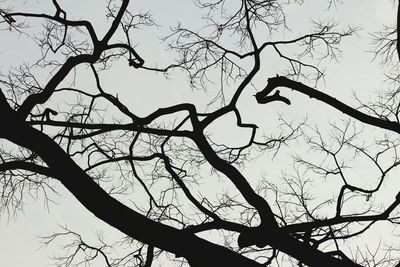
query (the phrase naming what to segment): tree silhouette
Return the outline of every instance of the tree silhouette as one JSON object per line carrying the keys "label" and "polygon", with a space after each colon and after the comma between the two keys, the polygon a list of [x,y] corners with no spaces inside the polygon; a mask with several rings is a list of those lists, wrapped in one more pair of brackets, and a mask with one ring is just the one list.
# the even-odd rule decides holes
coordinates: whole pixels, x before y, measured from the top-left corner
{"label": "tree silhouette", "polygon": [[[387,26],[372,35],[375,59],[381,59],[382,68],[390,66],[386,76],[390,86],[373,101],[367,103],[358,98],[354,107],[319,89],[325,74],[322,66],[339,58],[342,39],[357,34],[357,28],[345,26],[343,31],[334,20],[315,21],[308,33],[291,32],[287,22],[289,9],[302,6],[304,1],[254,0],[232,1],[194,1],[203,25],[190,27],[178,22],[162,39],[163,50],[170,56],[166,65],[156,56],[140,52],[148,44],[140,39],[140,32],[151,32],[161,26],[150,12],[143,12],[128,0],[106,2],[107,23],[101,27],[86,19],[75,19],[60,1],[54,0],[38,11],[1,7],[2,38],[16,34],[36,51],[34,62],[12,68],[0,77],[1,147],[0,181],[1,185],[0,209],[4,212],[13,213],[21,208],[28,194],[50,201],[55,181],[61,184],[92,214],[127,236],[119,243],[127,254],[112,254],[115,247],[100,238],[98,244],[92,244],[67,227],[43,239],[46,246],[59,239],[66,239],[65,254],[56,259],[60,266],[89,265],[100,259],[105,266],[150,266],[158,259],[169,258],[175,265],[211,266],[395,266],[400,261],[396,245],[378,246],[376,250],[363,245],[351,247],[354,241],[368,235],[376,224],[383,223],[394,232],[399,221],[397,207],[400,203],[400,194],[390,198],[391,179],[400,160],[398,155],[399,111],[399,91],[397,27]],[[128,99],[120,90],[129,79],[125,74],[171,80],[186,77],[183,90],[192,94],[190,100],[166,106],[161,103],[166,89],[160,84],[160,96],[153,95],[150,103],[144,103],[145,85],[133,80]],[[308,96],[307,105],[322,104],[333,108],[333,119],[340,118],[325,129],[311,124],[309,119],[294,121],[278,116],[266,126],[273,109],[297,108],[292,103],[300,95]],[[260,158],[273,163],[271,168],[276,168],[284,157],[293,168],[275,178],[270,174],[263,176],[255,169]],[[358,159],[373,170],[371,184],[361,183],[354,177]],[[227,126],[229,118],[233,118],[236,130],[242,131],[240,138]],[[253,106],[252,117],[247,115],[241,101]],[[152,111],[141,115],[140,107],[157,105]],[[328,183],[333,192],[321,193],[323,183]],[[266,67],[279,74],[266,76]],[[217,131],[223,131],[222,141],[214,136]],[[294,38],[281,38],[282,31]],[[327,1],[329,8],[340,3]],[[104,85],[110,72],[112,81]]]}

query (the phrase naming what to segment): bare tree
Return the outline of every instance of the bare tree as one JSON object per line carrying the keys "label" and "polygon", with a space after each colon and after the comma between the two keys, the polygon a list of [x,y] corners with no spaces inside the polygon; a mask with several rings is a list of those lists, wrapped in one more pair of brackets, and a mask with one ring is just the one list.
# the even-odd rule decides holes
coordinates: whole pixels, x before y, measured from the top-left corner
{"label": "bare tree", "polygon": [[[126,237],[116,244],[108,244],[101,235],[95,244],[86,241],[81,234],[65,228],[42,239],[45,246],[59,239],[66,240],[65,253],[56,259],[59,266],[88,265],[99,260],[106,266],[151,266],[157,258],[169,258],[175,265],[206,266],[395,266],[399,260],[399,246],[385,244],[374,249],[367,246],[350,247],[354,240],[367,235],[376,224],[383,222],[394,231],[399,223],[397,208],[400,203],[400,194],[384,204],[380,198],[389,177],[400,163],[398,155],[400,124],[397,26],[388,26],[373,35],[375,57],[391,69],[387,74],[389,89],[381,92],[376,101],[365,102],[358,98],[358,106],[351,106],[318,89],[325,74],[323,65],[339,59],[341,39],[355,35],[357,28],[347,26],[342,29],[332,20],[313,22],[312,30],[287,39],[278,39],[282,31],[290,32],[287,15],[290,7],[303,5],[303,1],[255,0],[229,1],[212,1],[196,0],[195,4],[204,24],[198,28],[187,27],[182,22],[174,26],[161,40],[173,61],[163,66],[156,57],[141,55],[139,30],[149,32],[160,26],[150,12],[142,12],[127,0],[108,0],[105,6],[108,28],[101,30],[88,20],[73,18],[60,1],[53,0],[51,8],[46,5],[40,6],[44,11],[34,12],[5,7],[0,8],[2,36],[17,34],[28,43],[36,43],[38,55],[34,62],[11,69],[0,77],[1,147],[0,179],[1,183],[0,210],[12,213],[21,208],[28,194],[52,201],[50,192],[55,190],[55,181],[61,184],[95,216],[122,232]],[[196,100],[156,108],[151,112],[143,115],[118,93],[124,77],[114,77],[113,89],[104,85],[104,77],[116,68],[121,71],[162,76],[173,79],[179,76],[187,77],[186,90],[211,95],[205,106],[195,104]],[[311,103],[319,102],[345,114],[345,119],[331,123],[328,130],[312,126],[307,119],[295,122],[279,116],[273,130],[266,134],[261,123],[247,122],[239,103],[248,91],[256,90],[254,104],[266,109],[271,104],[286,108],[299,93],[309,97]],[[272,160],[288,153],[280,153],[282,149],[291,152],[290,163],[294,168],[276,177],[257,177],[248,171],[249,166],[260,157]],[[226,132],[224,141],[218,141],[213,135],[212,126],[223,128],[224,119],[233,115],[237,129],[245,131],[241,141],[230,143],[232,133]],[[373,177],[370,184],[360,183],[354,176],[358,161],[367,163]],[[270,54],[278,58],[284,68],[276,67],[276,77],[265,77],[263,70],[268,64]],[[231,189],[218,192],[201,189],[206,180],[216,188],[221,184]],[[131,97],[141,102],[143,84],[135,83]],[[317,194],[324,182],[333,184],[333,194]],[[78,79],[80,73],[94,81],[91,87]],[[201,236],[211,232],[219,241]],[[327,1],[328,8],[341,3]]]}

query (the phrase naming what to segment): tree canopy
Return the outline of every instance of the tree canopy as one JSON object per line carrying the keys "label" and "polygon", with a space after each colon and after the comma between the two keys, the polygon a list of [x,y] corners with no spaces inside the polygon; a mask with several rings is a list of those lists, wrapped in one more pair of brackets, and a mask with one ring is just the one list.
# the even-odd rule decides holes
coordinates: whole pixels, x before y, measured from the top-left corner
{"label": "tree canopy", "polygon": [[[397,1],[371,4],[392,7],[393,12],[386,16],[389,24],[384,24],[371,14],[361,13],[363,0],[346,3],[340,1],[264,0],[207,0],[158,2],[121,0],[93,1],[53,1],[2,1],[0,8],[0,33],[2,37],[0,77],[1,144],[0,149],[0,219],[17,216],[27,202],[42,201],[50,214],[59,207],[52,203],[71,196],[96,218],[107,224],[96,240],[87,240],[83,231],[64,226],[40,240],[49,250],[54,243],[63,244],[63,249],[54,259],[58,266],[190,266],[397,266],[400,262],[398,233],[400,194],[398,177],[400,135],[399,59]],[[106,233],[111,229],[120,231],[109,238]],[[82,211],[74,210],[77,221]],[[363,72],[370,65],[374,72]]]}

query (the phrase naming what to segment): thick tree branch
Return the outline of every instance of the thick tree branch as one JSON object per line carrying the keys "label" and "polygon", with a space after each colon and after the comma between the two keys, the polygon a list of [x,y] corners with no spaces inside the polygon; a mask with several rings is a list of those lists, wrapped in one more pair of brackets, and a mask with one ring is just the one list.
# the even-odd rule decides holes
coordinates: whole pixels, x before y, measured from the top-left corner
{"label": "thick tree branch", "polygon": [[[58,63],[47,83],[38,93],[33,94],[25,71],[12,76],[23,79],[23,87],[12,80],[6,83],[9,99],[0,91],[0,137],[32,152],[41,162],[37,164],[29,156],[25,161],[13,160],[15,151],[1,154],[0,172],[6,182],[19,175],[28,177],[31,172],[57,179],[86,208],[98,218],[132,238],[149,245],[145,266],[149,266],[160,253],[155,248],[186,258],[191,266],[263,266],[245,257],[247,253],[258,260],[268,257],[268,266],[279,250],[297,260],[299,266],[358,267],[341,251],[336,239],[343,239],[359,235],[378,220],[397,221],[389,216],[400,205],[400,193],[387,209],[378,214],[372,213],[372,208],[361,215],[356,213],[341,217],[342,198],[347,190],[370,194],[374,190],[367,190],[347,184],[345,177],[341,171],[342,165],[336,161],[335,169],[331,172],[321,164],[314,168],[332,174],[338,169],[345,184],[339,194],[338,211],[335,217],[319,221],[315,213],[324,203],[312,210],[307,205],[308,196],[300,180],[301,193],[294,189],[285,196],[297,198],[294,203],[280,199],[280,189],[275,190],[280,216],[274,214],[263,193],[269,194],[270,185],[261,184],[259,190],[254,190],[249,180],[233,163],[242,163],[238,156],[252,156],[252,145],[263,145],[263,150],[269,149],[268,142],[283,142],[283,133],[264,143],[255,142],[257,125],[244,123],[237,104],[244,90],[249,86],[261,67],[261,53],[264,48],[272,46],[281,58],[291,64],[295,75],[303,75],[302,67],[314,68],[321,75],[319,68],[284,54],[278,46],[294,45],[305,48],[300,56],[317,56],[317,47],[322,45],[326,50],[322,57],[334,57],[342,37],[352,34],[355,28],[344,32],[332,32],[333,23],[316,23],[317,32],[286,41],[270,41],[258,44],[261,25],[272,33],[286,26],[285,10],[279,1],[261,1],[239,0],[240,4],[236,13],[225,12],[228,0],[197,2],[201,7],[209,9],[205,16],[209,24],[201,30],[208,36],[178,26],[175,33],[169,37],[177,37],[177,42],[170,45],[183,59],[162,69],[143,67],[144,61],[131,45],[132,31],[140,25],[154,25],[150,15],[134,14],[127,10],[130,0],[108,1],[108,16],[112,21],[103,37],[99,39],[91,23],[85,20],[71,21],[56,0],[52,0],[56,15],[6,12],[0,7],[0,15],[10,27],[20,18],[38,18],[46,21],[42,50],[47,53],[49,49],[56,53],[59,48],[68,49],[63,64]],[[208,82],[206,72],[218,67],[221,71],[220,92],[223,101],[219,108],[204,114],[198,113],[194,104],[184,103],[156,110],[145,117],[138,117],[116,97],[102,89],[99,69],[95,64],[101,63],[105,70],[112,64],[110,58],[119,59],[128,56],[129,66],[166,72],[170,68],[179,67],[187,71],[191,82]],[[256,94],[257,103],[263,104],[278,100],[290,105],[290,100],[281,94],[277,87],[286,87],[322,102],[366,124],[400,133],[400,124],[386,119],[377,111],[375,117],[362,112],[324,93],[285,77],[270,78],[264,90]],[[228,178],[245,199],[237,201],[230,195],[215,201],[204,196],[200,202],[182,177],[199,175],[198,169],[208,164]],[[137,178],[150,198],[146,216],[127,206],[100,187],[97,180],[105,177],[97,170],[105,169],[104,173],[115,173],[108,166],[117,166],[122,189],[132,178]],[[221,145],[222,149],[218,153],[204,131],[213,121],[233,111],[239,127],[251,128],[252,132],[246,145],[236,146]],[[93,94],[77,88],[57,89],[66,77],[81,63],[91,65],[99,93]],[[59,110],[67,117],[66,121],[51,120],[58,113],[44,106],[54,93],[65,90],[85,97],[84,101],[79,100],[69,111]],[[123,124],[119,117],[113,119],[115,124],[101,123],[112,115],[101,109],[98,98],[105,98],[133,123]],[[195,236],[198,232],[222,229],[225,248]],[[68,42],[67,30],[71,28],[88,32],[82,45],[77,41]],[[178,194],[179,186],[187,199],[198,209],[190,216]],[[176,128],[163,124],[175,115],[185,115]],[[35,67],[51,67],[53,63],[46,53]],[[87,168],[83,169],[74,162],[76,155],[87,156]],[[352,228],[354,222],[370,222],[368,226],[359,231]],[[121,43],[113,36],[120,31],[126,34],[127,43]],[[230,101],[225,98],[225,83],[234,88]],[[230,250],[235,244],[230,232],[239,233],[237,241],[240,251]],[[173,187],[158,187],[166,175]],[[241,214],[239,219],[225,212],[229,207]],[[336,245],[336,251],[328,251],[319,244]],[[397,39],[399,39],[400,7],[399,1],[397,19]],[[252,66],[238,60],[249,57],[255,62]],[[142,179],[142,173],[135,170],[143,166],[143,178],[151,177],[151,184]],[[55,135],[46,135],[45,130],[57,128]],[[298,201],[301,209],[289,210],[287,206],[296,205]],[[294,218],[307,222],[287,225]],[[181,230],[161,222],[183,225]],[[236,48],[228,40],[232,37],[238,41]],[[400,61],[400,43],[396,42],[396,50]],[[102,250],[83,244],[88,248],[101,254]],[[388,150],[397,150],[397,145],[386,145]],[[272,258],[264,253],[272,248],[274,252]],[[160,191],[160,201],[152,196]],[[286,225],[280,228],[277,217]],[[85,103],[86,96],[90,99],[90,106]],[[17,112],[10,107],[9,102],[15,105]],[[30,93],[21,104],[20,98]],[[396,41],[391,40],[392,53]],[[61,43],[54,49],[53,42]],[[382,176],[398,163],[394,163]],[[321,151],[330,145],[323,144]],[[202,223],[198,224],[198,218],[204,219]],[[264,249],[259,252],[254,245]],[[225,41],[230,48],[221,45]],[[140,252],[138,258],[143,266]],[[271,40],[261,36],[260,40]],[[220,5],[221,13],[216,15]],[[236,84],[229,84],[231,78]],[[40,112],[36,115],[36,105]],[[394,117],[399,112],[391,112]],[[343,140],[340,145],[348,145]],[[87,174],[94,172],[96,177]],[[19,152],[25,155],[25,149]],[[257,227],[250,226],[259,223]]]}
{"label": "thick tree branch", "polygon": [[197,133],[194,140],[196,143],[199,149],[210,164],[216,169],[228,177],[232,182],[242,195],[247,202],[254,207],[255,207],[258,212],[261,219],[261,223],[268,227],[271,229],[276,229],[278,226],[273,213],[269,205],[266,200],[259,195],[254,191],[249,183],[243,175],[233,166],[219,157],[218,156],[209,144],[204,136],[204,135]]}
{"label": "thick tree branch", "polygon": [[90,55],[84,54],[85,55],[80,55],[68,58],[66,62],[63,65],[50,80],[45,87],[40,93],[33,94],[28,96],[22,104],[18,110],[18,114],[21,119],[25,119],[36,105],[45,103],[51,96],[58,85],[60,84],[73,68],[82,63],[93,63],[98,57]]}
{"label": "thick tree branch", "polygon": [[120,8],[109,29],[101,41],[102,43],[107,44],[117,29],[126,10],[129,3],[129,0],[122,0],[122,3]]}
{"label": "thick tree branch", "polygon": [[[36,153],[43,159],[60,182],[90,211],[97,217],[131,237],[150,245],[157,247],[186,258],[192,266],[220,266],[220,262],[232,266],[261,266],[261,265],[225,248],[221,247],[199,238],[187,231],[182,231],[153,221],[136,212],[110,196],[90,177],[50,138],[41,132],[29,126],[17,116],[15,112],[10,108],[3,95],[0,98],[1,123],[11,126],[0,130],[0,136],[16,144],[31,150]],[[267,225],[262,232],[255,232],[254,240],[264,240],[263,236],[272,234],[265,243],[286,253],[311,266],[319,266],[323,262],[325,266],[357,266],[332,257],[308,246]],[[263,205],[267,202],[255,194],[258,198],[254,200]],[[226,170],[229,176],[235,175],[234,170],[230,168]],[[213,162],[221,165],[220,161]],[[211,155],[211,163],[214,160]],[[227,168],[229,165],[222,164]],[[239,188],[243,185],[239,184]]]}
{"label": "thick tree branch", "polygon": [[368,115],[343,103],[335,98],[328,95],[322,92],[312,88],[299,82],[294,81],[282,76],[277,76],[279,77],[269,78],[267,86],[261,91],[256,94],[255,96],[258,103],[263,103],[270,93],[275,89],[279,87],[285,87],[301,93],[310,97],[310,98],[314,98],[338,110],[351,117],[367,124],[398,133],[400,133],[400,124],[396,122],[382,119]]}
{"label": "thick tree branch", "polygon": [[0,132],[0,136],[16,144],[31,150],[39,155],[47,164],[57,178],[76,198],[83,205],[97,217],[112,226],[131,237],[145,243],[165,250],[187,259],[192,266],[219,266],[215,259],[230,266],[261,266],[261,265],[234,252],[201,239],[194,235],[153,221],[140,214],[113,198],[106,192],[89,176],[49,137],[24,123],[8,105],[4,97],[0,97],[0,111],[2,111],[0,119],[1,123],[10,127],[3,127]]}
{"label": "thick tree branch", "polygon": [[[44,14],[22,13],[11,13],[6,15],[9,17],[13,17],[17,16],[30,17],[44,18],[56,21],[68,26],[85,26],[89,32],[94,46],[93,54],[84,54],[68,58],[66,62],[63,65],[50,80],[45,87],[42,92],[30,95],[21,105],[18,111],[20,117],[25,119],[36,105],[45,103],[53,93],[56,88],[70,72],[74,68],[78,65],[84,63],[95,63],[98,59],[103,51],[107,48],[107,43],[115,32],[129,3],[129,0],[123,0],[121,7],[110,28],[101,41],[98,41],[97,37],[91,23],[84,21],[69,21],[60,17],[56,13],[55,17]],[[141,63],[144,60],[140,59]],[[56,5],[58,11],[59,7]]]}
{"label": "thick tree branch", "polygon": [[42,18],[54,21],[67,26],[80,27],[85,27],[87,30],[91,38],[94,42],[97,42],[98,40],[97,36],[91,23],[85,20],[73,21],[68,20],[59,16],[58,13],[54,16],[51,16],[47,14],[24,13],[22,12],[14,12],[12,13],[7,13],[5,16],[10,19],[13,19],[15,23],[15,21],[14,17],[23,17],[38,18]]}

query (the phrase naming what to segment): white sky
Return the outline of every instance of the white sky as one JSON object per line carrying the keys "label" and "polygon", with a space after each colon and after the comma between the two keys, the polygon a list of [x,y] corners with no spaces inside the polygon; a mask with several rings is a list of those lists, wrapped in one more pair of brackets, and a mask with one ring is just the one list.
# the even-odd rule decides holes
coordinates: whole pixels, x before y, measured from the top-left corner
{"label": "white sky", "polygon": [[[88,212],[64,190],[59,187],[61,197],[54,197],[59,204],[50,206],[50,213],[44,209],[42,201],[27,203],[24,213],[20,213],[16,219],[8,222],[6,216],[0,217],[0,253],[1,265],[6,267],[45,266],[50,266],[53,262],[47,258],[57,252],[57,248],[45,249],[39,249],[40,245],[38,237],[50,234],[59,229],[57,225],[66,225],[72,230],[86,232],[89,236],[105,226]],[[376,63],[371,62],[372,55],[365,52],[371,48],[368,34],[362,30],[359,37],[353,37],[344,43],[342,64],[333,64],[328,67],[328,73],[325,90],[346,101],[351,101],[351,92],[355,90],[368,99],[382,84],[382,77],[379,73],[380,69]],[[395,21],[395,9],[391,0],[351,0],[331,11],[337,20],[349,22],[355,25],[360,25],[366,30],[378,30],[382,23],[390,23]],[[190,98],[193,94],[187,90],[187,86],[179,81],[170,83],[158,81],[149,84],[147,79],[151,79],[151,75],[130,73],[121,87],[120,95],[125,99],[129,99],[131,92],[125,85],[135,81],[136,87],[143,87],[140,93],[142,98],[135,98],[138,105],[156,94],[167,100],[171,104],[175,102]],[[135,0],[131,5],[131,9],[135,9],[136,1],[145,6],[154,14],[157,21],[161,24],[178,20],[195,25],[192,12],[193,6],[191,1],[175,0],[173,1],[149,1],[145,4]],[[1,36],[0,51],[0,70],[4,72],[11,65],[16,66],[16,62],[30,60],[30,50],[19,40],[23,39],[7,32],[0,32]],[[160,65],[167,64],[169,59],[150,31],[145,33],[149,38],[140,41],[138,49],[143,55],[152,54],[160,59]],[[325,2],[320,0],[306,1],[307,12],[288,16],[289,22],[296,23],[296,28],[309,21],[320,13],[320,7],[326,7]],[[90,13],[93,17],[104,14],[99,3],[104,1],[92,1],[74,1],[79,7],[71,17],[79,18]],[[290,98],[294,103],[287,112],[296,113],[299,109],[306,113],[311,104],[307,101]],[[254,110],[261,111],[262,107],[251,108],[246,106],[248,102],[243,100],[244,118],[251,120]],[[321,119],[331,118],[333,114],[320,112]],[[244,92],[244,97],[251,97],[255,91]],[[148,112],[153,108],[149,105],[142,112]],[[73,1],[62,1],[62,5],[68,3],[69,7]],[[38,1],[29,1],[30,5],[35,6]],[[20,46],[25,47],[22,51],[14,48]],[[106,86],[114,81],[104,81]],[[248,170],[257,173],[261,170]],[[306,33],[308,25],[304,30]],[[96,3],[96,8],[92,7]]]}

